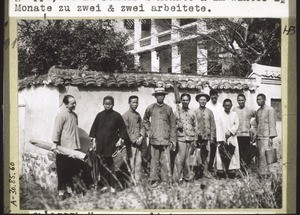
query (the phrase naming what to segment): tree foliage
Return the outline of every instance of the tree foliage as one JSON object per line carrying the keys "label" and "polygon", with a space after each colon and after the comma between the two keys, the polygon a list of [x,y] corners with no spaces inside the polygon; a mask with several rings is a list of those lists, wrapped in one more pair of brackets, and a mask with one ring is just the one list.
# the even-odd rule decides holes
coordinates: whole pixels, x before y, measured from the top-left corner
{"label": "tree foliage", "polygon": [[276,66],[280,67],[281,63],[281,48],[280,25],[280,19],[250,18],[228,18],[224,19],[205,19],[201,20],[202,24],[205,23],[207,30],[198,32],[186,30],[185,28],[178,28],[178,31],[180,31],[186,35],[195,35],[200,36],[201,43],[207,48],[208,52],[207,60],[208,64],[208,74],[215,75],[229,75],[245,77],[251,72],[251,67],[253,63],[257,63],[270,66]]}
{"label": "tree foliage", "polygon": [[113,72],[117,71],[121,71],[125,68],[133,68],[133,56],[127,53],[125,47],[127,40],[127,36],[123,33],[114,31],[112,20],[22,20],[18,22],[19,56],[19,79],[33,74],[31,72],[38,74],[45,74],[52,66],[57,65],[73,69],[77,69]]}

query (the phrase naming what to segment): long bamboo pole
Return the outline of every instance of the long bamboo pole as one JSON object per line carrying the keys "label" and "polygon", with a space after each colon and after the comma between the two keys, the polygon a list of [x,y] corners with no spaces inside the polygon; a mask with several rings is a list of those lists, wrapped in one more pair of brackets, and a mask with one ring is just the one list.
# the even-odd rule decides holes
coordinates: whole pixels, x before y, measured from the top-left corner
{"label": "long bamboo pole", "polygon": [[[71,149],[61,146],[57,146],[58,153],[62,154],[67,155],[70,157],[84,161],[85,161],[86,157],[87,157],[86,154],[80,151],[75,150]],[[47,142],[39,140],[33,139],[31,139],[30,142],[33,145],[46,150],[51,151],[52,143]]]}

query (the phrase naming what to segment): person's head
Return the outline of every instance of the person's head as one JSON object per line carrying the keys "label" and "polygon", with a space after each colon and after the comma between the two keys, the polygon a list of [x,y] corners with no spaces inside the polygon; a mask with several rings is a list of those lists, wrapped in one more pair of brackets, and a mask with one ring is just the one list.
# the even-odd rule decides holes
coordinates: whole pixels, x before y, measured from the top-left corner
{"label": "person's head", "polygon": [[131,109],[135,111],[137,109],[138,105],[138,100],[139,102],[138,96],[134,95],[133,95],[129,97],[128,102]]}
{"label": "person's head", "polygon": [[232,107],[232,101],[231,100],[227,98],[227,100],[226,98],[223,102],[224,111],[227,113],[229,113]]}
{"label": "person's head", "polygon": [[191,95],[186,93],[184,93],[181,95],[181,99],[182,107],[186,109],[187,109],[191,100]]}
{"label": "person's head", "polygon": [[237,101],[240,107],[243,108],[245,106],[246,98],[244,94],[239,94],[237,97]]}
{"label": "person's head", "polygon": [[75,110],[76,106],[76,102],[75,98],[71,95],[65,95],[63,99],[63,102],[65,106],[68,110],[72,112],[73,111]]}
{"label": "person's head", "polygon": [[264,106],[265,105],[266,97],[265,95],[261,93],[262,94],[258,94],[257,97],[257,104],[260,106]]}
{"label": "person's head", "polygon": [[114,104],[114,98],[111,96],[105,96],[103,99],[103,105],[105,110],[111,110],[113,108]]}
{"label": "person's head", "polygon": [[215,104],[217,103],[218,98],[218,94],[217,90],[212,89],[211,91],[210,89],[210,98],[212,103]]}
{"label": "person's head", "polygon": [[206,104],[210,99],[210,96],[208,94],[204,93],[201,93],[197,94],[195,98],[197,102],[198,102],[201,108],[204,108]]}
{"label": "person's head", "polygon": [[164,102],[165,94],[161,93],[157,93],[156,95],[155,93],[155,97],[156,99],[158,104],[162,104]]}
{"label": "person's head", "polygon": [[163,104],[165,96],[167,93],[164,88],[156,88],[154,93],[152,94],[156,99],[158,104]]}
{"label": "person's head", "polygon": [[204,108],[205,107],[207,102],[208,102],[207,96],[203,95],[202,95],[198,97],[198,102],[201,108]]}

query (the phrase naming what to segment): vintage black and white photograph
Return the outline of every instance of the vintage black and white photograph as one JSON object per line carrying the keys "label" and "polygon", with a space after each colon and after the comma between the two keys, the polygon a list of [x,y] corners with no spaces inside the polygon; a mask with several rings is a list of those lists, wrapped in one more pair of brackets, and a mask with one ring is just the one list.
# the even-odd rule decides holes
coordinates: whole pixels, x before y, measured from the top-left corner
{"label": "vintage black and white photograph", "polygon": [[282,165],[281,80],[281,18],[179,18],[165,19],[136,18],[132,19],[50,19],[46,20],[28,19],[18,19],[18,101],[20,210],[83,210],[152,209],[276,209],[282,208]]}

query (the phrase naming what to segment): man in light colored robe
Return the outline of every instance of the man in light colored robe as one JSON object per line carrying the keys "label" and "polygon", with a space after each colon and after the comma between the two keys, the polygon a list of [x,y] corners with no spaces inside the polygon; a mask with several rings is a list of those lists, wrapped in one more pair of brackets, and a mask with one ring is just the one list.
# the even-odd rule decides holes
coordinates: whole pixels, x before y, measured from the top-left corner
{"label": "man in light colored robe", "polygon": [[[220,133],[218,141],[218,146],[216,152],[215,162],[215,166],[217,170],[217,174],[220,175],[224,175],[225,172],[227,172],[229,178],[234,178],[236,177],[236,173],[240,168],[240,161],[239,148],[237,138],[237,133],[239,125],[239,120],[237,115],[235,112],[231,111],[232,105],[232,101],[229,99],[225,99],[223,103],[224,110],[220,115],[218,120],[219,122]],[[230,161],[228,169],[225,168],[224,163],[221,159],[220,148],[221,144],[228,144],[230,143],[235,147],[234,152]]]}

